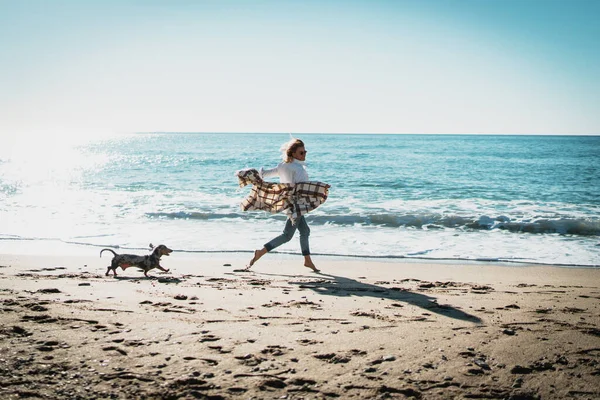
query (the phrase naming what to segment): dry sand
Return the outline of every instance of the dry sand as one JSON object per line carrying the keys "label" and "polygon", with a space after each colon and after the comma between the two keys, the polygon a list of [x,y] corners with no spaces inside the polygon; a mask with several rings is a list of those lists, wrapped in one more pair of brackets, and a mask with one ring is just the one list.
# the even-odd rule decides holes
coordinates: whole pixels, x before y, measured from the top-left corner
{"label": "dry sand", "polygon": [[170,270],[169,275],[151,271],[148,279],[134,268],[120,271],[118,278],[104,276],[111,257],[99,258],[96,252],[87,256],[0,254],[0,399],[33,398],[70,399],[108,398],[181,399],[191,398],[230,399],[412,398],[419,399],[600,399],[600,269],[576,269],[536,266],[399,262],[314,257],[323,274],[316,274],[303,267],[301,256],[271,254],[264,257],[248,272],[241,271],[250,255],[189,255],[175,252],[161,263]]}

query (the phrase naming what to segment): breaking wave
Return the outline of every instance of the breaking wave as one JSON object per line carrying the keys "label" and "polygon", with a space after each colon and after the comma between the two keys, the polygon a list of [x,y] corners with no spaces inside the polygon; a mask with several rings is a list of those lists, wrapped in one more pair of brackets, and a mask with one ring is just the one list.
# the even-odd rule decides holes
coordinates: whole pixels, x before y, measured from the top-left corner
{"label": "breaking wave", "polygon": [[[554,234],[589,236],[600,236],[600,220],[563,217],[557,218],[541,218],[519,219],[502,216],[495,217],[483,216],[476,217],[468,216],[434,214],[408,214],[378,213],[362,215],[329,215],[316,213],[309,216],[311,225],[327,225],[350,226],[357,225],[396,228],[402,227],[431,230],[440,229],[487,230],[504,230],[517,233]],[[147,218],[197,220],[244,219],[273,217],[266,213],[252,213],[232,212],[226,213],[192,212],[178,212],[146,213]],[[277,216],[284,219],[283,215]]]}

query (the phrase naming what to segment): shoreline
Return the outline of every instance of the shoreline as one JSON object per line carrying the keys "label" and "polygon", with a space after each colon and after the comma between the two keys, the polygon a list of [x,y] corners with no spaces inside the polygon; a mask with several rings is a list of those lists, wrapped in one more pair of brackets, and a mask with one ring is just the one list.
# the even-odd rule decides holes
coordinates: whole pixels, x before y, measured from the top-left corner
{"label": "shoreline", "polygon": [[234,398],[379,398],[452,399],[456,398],[589,399],[600,397],[600,269],[481,264],[327,259],[314,257],[321,274],[309,272],[298,255],[271,254],[264,257],[249,271],[241,271],[250,255],[173,253],[160,263],[171,271],[167,274],[152,269],[148,278],[134,268],[118,272],[118,277],[104,276],[111,257],[52,254],[12,254],[0,251],[0,353],[1,397],[11,399],[24,397],[65,399],[97,397],[106,398],[141,397],[152,399],[195,398],[229,399]]}
{"label": "shoreline", "polygon": [[[347,255],[322,253],[314,252],[313,256],[327,260],[358,261],[394,263],[442,264],[453,265],[457,264],[474,265],[484,265],[525,267],[548,266],[571,269],[600,269],[600,264],[568,264],[560,263],[554,264],[532,261],[489,259],[431,258],[414,256],[368,255]],[[144,254],[149,248],[125,247],[80,243],[65,242],[60,239],[2,239],[0,243],[0,254],[33,254],[40,255],[89,256],[93,254],[92,249],[99,251],[103,248],[109,248],[121,253]],[[244,258],[253,254],[253,250],[188,250],[172,249],[178,254],[183,254],[200,257],[207,256],[218,256],[238,258]],[[300,253],[288,251],[274,251],[270,254],[284,256],[299,257]]]}

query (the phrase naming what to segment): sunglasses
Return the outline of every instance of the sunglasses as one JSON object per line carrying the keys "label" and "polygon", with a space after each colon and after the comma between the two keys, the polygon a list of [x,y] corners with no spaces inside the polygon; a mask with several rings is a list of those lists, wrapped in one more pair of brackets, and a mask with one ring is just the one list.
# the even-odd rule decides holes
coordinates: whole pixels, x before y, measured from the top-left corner
{"label": "sunglasses", "polygon": [[299,155],[302,155],[300,156],[307,154],[307,151],[301,151],[300,150]]}

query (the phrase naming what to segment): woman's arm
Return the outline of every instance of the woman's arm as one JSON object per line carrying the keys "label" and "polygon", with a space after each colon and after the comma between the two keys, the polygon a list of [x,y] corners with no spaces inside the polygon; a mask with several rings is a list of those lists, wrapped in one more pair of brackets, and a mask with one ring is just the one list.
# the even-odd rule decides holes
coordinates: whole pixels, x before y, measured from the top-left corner
{"label": "woman's arm", "polygon": [[263,179],[265,179],[279,176],[279,164],[277,167],[270,169],[265,170],[261,167],[259,171],[260,177]]}

